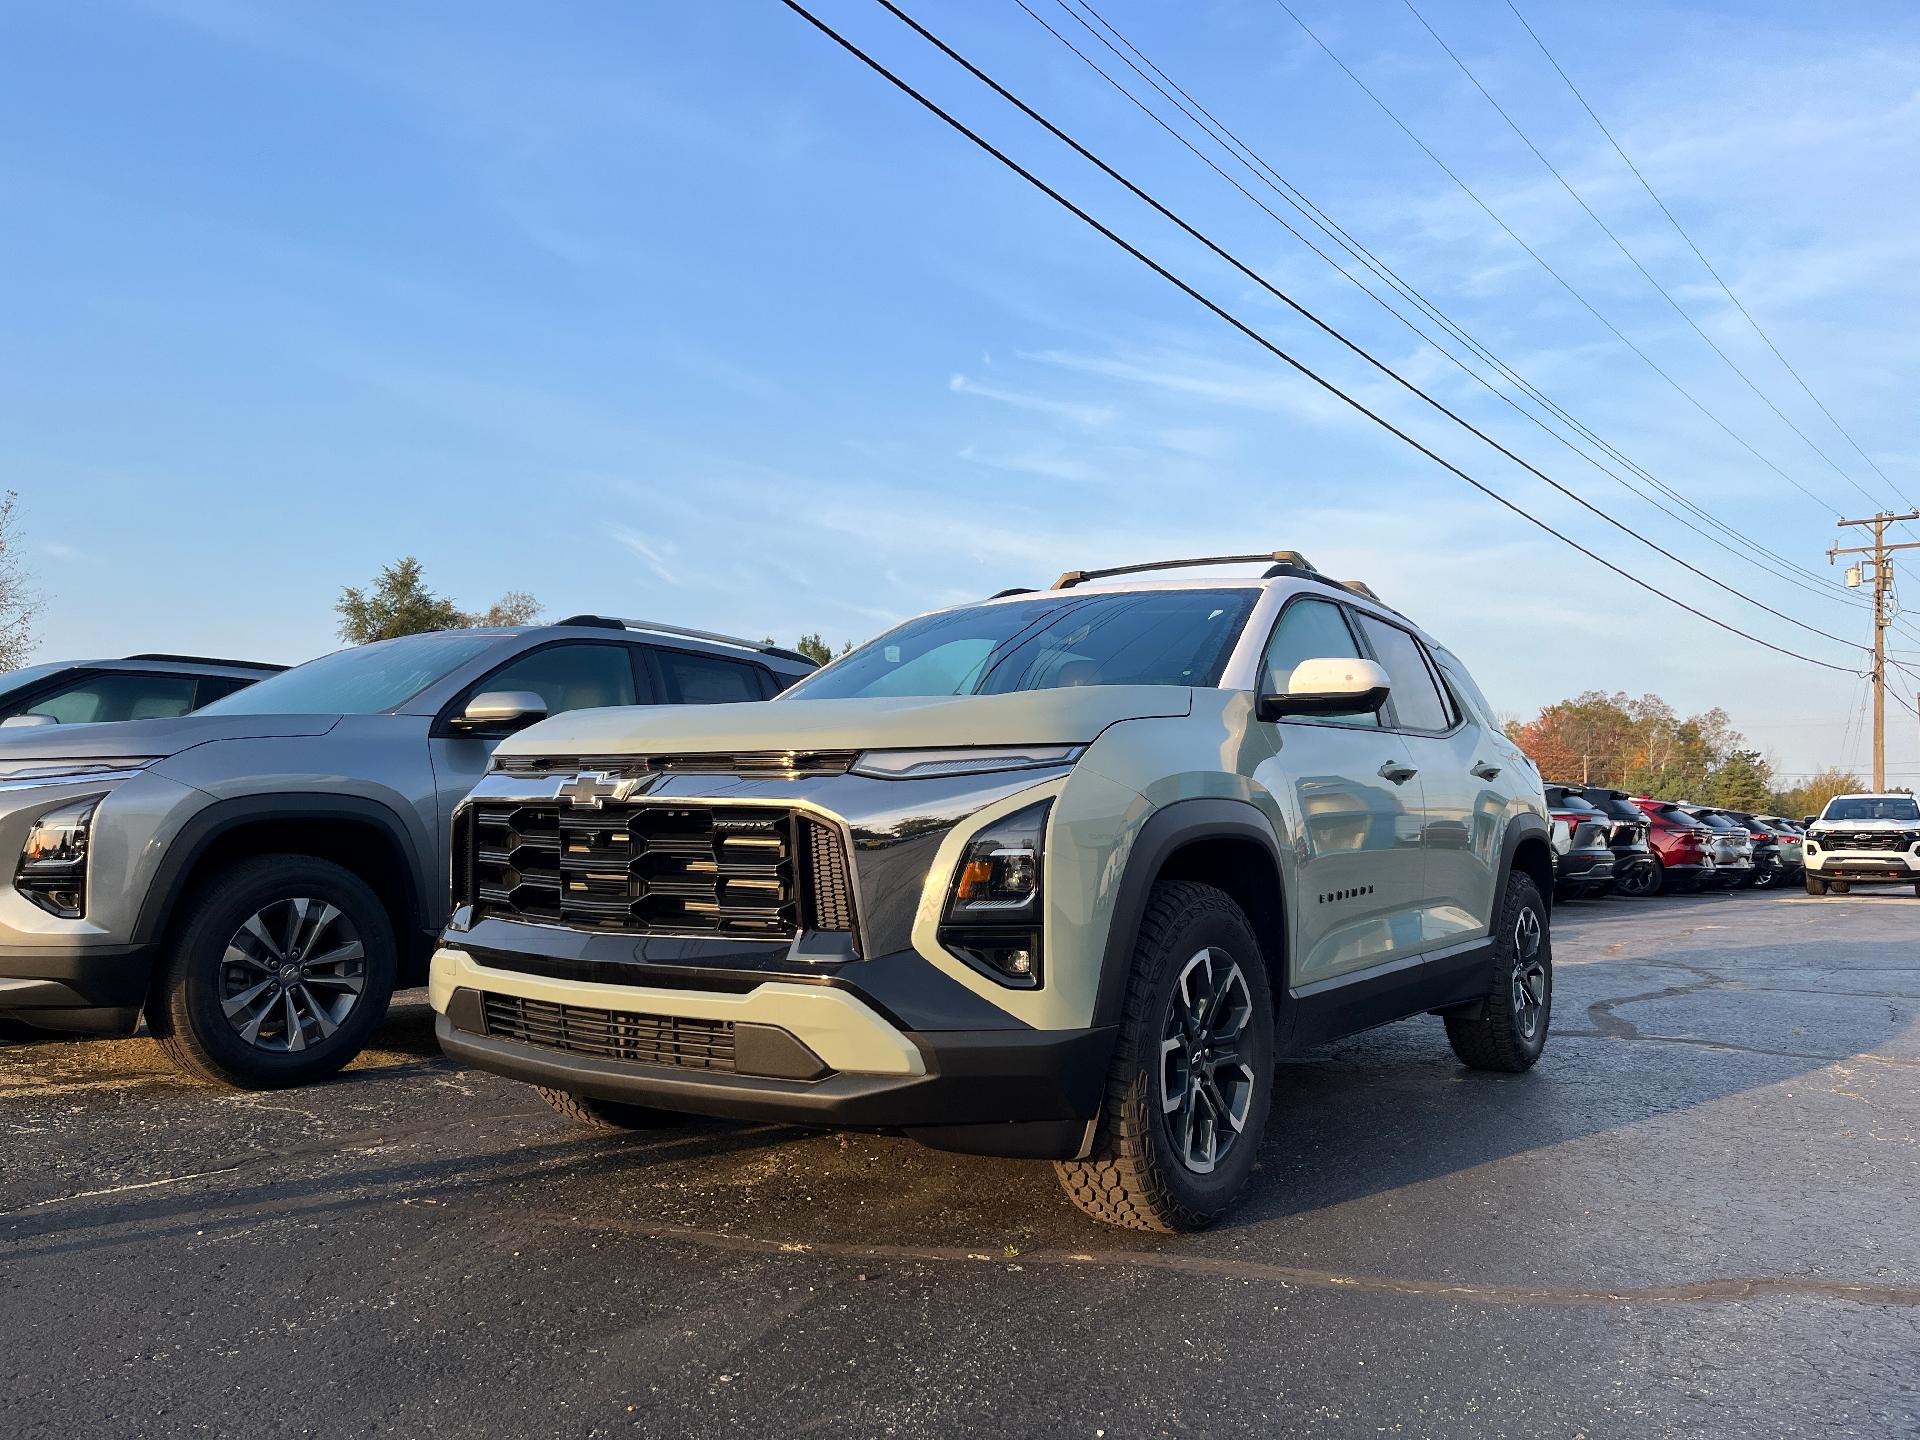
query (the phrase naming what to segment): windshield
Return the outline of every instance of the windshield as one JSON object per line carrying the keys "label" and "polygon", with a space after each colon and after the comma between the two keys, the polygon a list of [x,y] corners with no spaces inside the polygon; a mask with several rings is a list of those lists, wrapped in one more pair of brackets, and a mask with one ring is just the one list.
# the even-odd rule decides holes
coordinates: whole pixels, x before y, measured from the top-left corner
{"label": "windshield", "polygon": [[499,634],[454,631],[414,635],[335,652],[268,678],[200,709],[200,715],[333,714],[370,714],[391,709],[498,642]]}
{"label": "windshield", "polygon": [[1215,686],[1260,591],[1250,588],[1096,593],[1051,592],[1034,600],[973,606],[922,617],[887,632],[787,691],[780,700],[995,694],[1073,686],[1142,685]]}
{"label": "windshield", "polygon": [[1920,821],[1920,803],[1910,796],[1879,796],[1875,797],[1840,797],[1830,800],[1821,818],[1824,821],[1898,821],[1907,822]]}

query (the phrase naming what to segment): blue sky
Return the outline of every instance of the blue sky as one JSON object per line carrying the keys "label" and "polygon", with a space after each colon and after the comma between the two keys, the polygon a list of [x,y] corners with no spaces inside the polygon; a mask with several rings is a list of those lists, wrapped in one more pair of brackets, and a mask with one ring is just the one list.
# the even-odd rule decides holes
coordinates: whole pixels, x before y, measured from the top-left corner
{"label": "blue sky", "polygon": [[[1660,691],[1686,710],[1719,704],[1788,771],[1863,758],[1859,681],[1772,656],[1674,610],[1561,547],[1333,402],[1083,228],[769,0],[530,5],[73,0],[0,13],[0,275],[0,454],[48,605],[38,658],[164,648],[300,660],[333,644],[333,598],[403,552],[463,604],[527,588],[554,613],[592,608],[754,633],[861,638],[900,616],[1071,569],[1169,554],[1290,547],[1373,586],[1450,642],[1511,712],[1587,688]],[[1751,393],[1577,208],[1398,0],[1292,0],[1298,13],[1607,318],[1820,503],[1742,450],[1601,327],[1384,118],[1273,0],[1111,1],[1101,11],[1330,215],[1594,430],[1698,504],[1822,575],[1834,516],[1872,507]],[[1525,13],[1742,299],[1896,485],[1919,498],[1920,15],[1907,6],[1530,4]],[[1198,163],[1009,0],[920,1],[918,17],[1269,277],[1567,485],[1736,587],[1835,633],[1868,637],[1864,611],[1789,587],[1706,543],[1516,418]],[[823,0],[819,13],[1273,338],[1506,494],[1674,595],[1822,659],[1858,659],[1685,575],[1413,403],[1014,115],[867,0]],[[1823,450],[1889,505],[1893,497],[1778,366],[1626,171],[1501,2],[1433,0],[1425,16],[1683,306]],[[1920,779],[1920,733],[1907,712],[1891,760]],[[1087,45],[1055,0],[1030,3]]]}

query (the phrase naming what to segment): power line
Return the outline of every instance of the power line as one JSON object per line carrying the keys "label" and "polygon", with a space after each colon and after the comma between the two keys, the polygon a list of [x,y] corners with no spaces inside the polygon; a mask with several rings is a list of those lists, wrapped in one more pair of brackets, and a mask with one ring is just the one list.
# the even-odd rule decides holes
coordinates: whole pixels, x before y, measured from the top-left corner
{"label": "power line", "polygon": [[1294,21],[1414,144],[1551,277],[1612,334],[1697,410],[1760,462],[1824,510],[1834,508],[1756,448],[1711,410],[1614,324],[1517,232],[1394,111],[1382,98],[1357,75],[1284,0],[1274,0]]}
{"label": "power line", "polygon": [[1910,507],[1917,505],[1898,486],[1816,394],[1706,256],[1612,133],[1551,51],[1512,0],[1507,0],[1508,7],[1632,174],[1743,317],[1812,402],[1897,497]]}
{"label": "power line", "polygon": [[1086,0],[1079,0],[1080,6],[1205,117],[1200,118],[1062,0],[1055,2],[1191,122],[1198,125],[1262,183],[1401,295],[1421,309],[1535,400],[1668,494],[1722,530],[1812,581],[1808,583],[1735,549],[1653,498],[1496,386],[1241,184],[1120,81],[1037,13],[1023,0],[1014,0],[1025,13],[1200,160],[1383,309],[1496,398],[1636,496],[1736,558],[1752,564],[1771,577],[1840,603],[1852,603],[1860,598],[1769,550],[1700,508],[1631,461],[1568,414],[1442,312],[1345,231],[1174,81]]}
{"label": "power line", "polygon": [[1403,0],[1403,4],[1499,116],[1620,252],[1665,301],[1783,423],[1838,474],[1873,504],[1881,502],[1819,446],[1754,382],[1744,369],[1703,329],[1578,192],[1513,117],[1486,88],[1479,78],[1410,0]]}
{"label": "power line", "polygon": [[[1410,393],[1557,491],[1641,544],[1725,592],[1816,636],[1856,648],[1859,643],[1823,630],[1775,608],[1722,581],[1640,534],[1535,466],[1396,371],[1230,253],[1087,148],[887,0],[877,2],[1005,100],[1120,185],[1288,307]],[[1310,243],[1276,214],[1274,218],[1304,243]]]}
{"label": "power line", "polygon": [[[1808,656],[1753,635],[1669,595],[1657,587],[1604,558],[1506,498],[1328,380],[1125,239],[1006,154],[794,0],[780,2],[942,121],[1147,268],[1330,394],[1513,513],[1640,588],[1728,632],[1780,654],[1839,673],[1857,673],[1849,667]],[[888,0],[877,0],[889,12],[1029,114],[1040,118]],[[1105,166],[1109,172],[1217,252],[1220,248]],[[1082,154],[1095,157],[1049,125]]]}

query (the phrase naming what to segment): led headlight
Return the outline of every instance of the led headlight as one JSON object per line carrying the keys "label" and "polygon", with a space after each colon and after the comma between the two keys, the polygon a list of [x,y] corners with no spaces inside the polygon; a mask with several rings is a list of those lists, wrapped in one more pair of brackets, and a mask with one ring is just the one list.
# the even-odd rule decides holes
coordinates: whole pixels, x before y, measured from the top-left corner
{"label": "led headlight", "polygon": [[965,846],[950,884],[939,938],[950,951],[1003,984],[1032,988],[1040,983],[1043,860],[1045,828],[1052,801],[1046,799],[984,826]]}
{"label": "led headlight", "polygon": [[41,909],[62,918],[77,919],[84,914],[86,868],[91,822],[100,797],[94,797],[52,809],[35,820],[23,846],[16,875],[16,889]]}
{"label": "led headlight", "polygon": [[874,750],[861,753],[851,768],[852,773],[886,779],[917,779],[1069,765],[1086,749],[1081,745],[1038,745],[931,749]]}

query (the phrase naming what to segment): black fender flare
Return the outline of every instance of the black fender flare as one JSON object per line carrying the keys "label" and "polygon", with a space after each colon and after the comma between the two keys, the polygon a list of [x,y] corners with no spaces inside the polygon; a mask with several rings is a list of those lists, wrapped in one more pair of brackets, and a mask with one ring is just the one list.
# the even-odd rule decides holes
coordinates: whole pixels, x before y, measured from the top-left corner
{"label": "black fender flare", "polygon": [[[1489,928],[1496,922],[1518,850],[1523,842],[1535,837],[1546,847],[1551,865],[1552,852],[1550,827],[1543,818],[1530,811],[1512,817],[1507,823],[1502,843],[1502,852],[1496,878],[1492,911],[1489,916]],[[1549,882],[1541,895],[1542,903],[1551,911],[1553,885]]]}
{"label": "black fender flare", "polygon": [[[371,825],[381,831],[395,851],[404,858],[408,897],[417,930],[433,929],[432,882],[422,858],[434,848],[428,836],[414,834],[398,812],[382,802],[361,796],[289,792],[237,797],[212,803],[189,818],[168,846],[142,901],[133,936],[140,944],[156,941],[165,934],[188,878],[216,842],[237,829],[257,822],[346,821]],[[409,950],[409,936],[400,939],[403,960]]]}
{"label": "black fender flare", "polygon": [[[1229,797],[1197,797],[1174,802],[1155,811],[1142,826],[1129,851],[1115,897],[1102,958],[1093,1026],[1113,1026],[1119,1022],[1134,947],[1155,877],[1175,851],[1197,841],[1228,839],[1253,842],[1267,853],[1274,867],[1277,904],[1283,919],[1291,912],[1285,894],[1281,844],[1267,816],[1251,802]],[[1284,976],[1285,953],[1270,958]],[[1285,986],[1276,978],[1276,994]]]}

